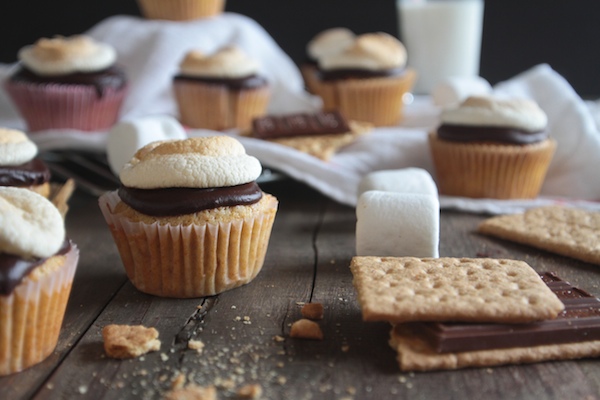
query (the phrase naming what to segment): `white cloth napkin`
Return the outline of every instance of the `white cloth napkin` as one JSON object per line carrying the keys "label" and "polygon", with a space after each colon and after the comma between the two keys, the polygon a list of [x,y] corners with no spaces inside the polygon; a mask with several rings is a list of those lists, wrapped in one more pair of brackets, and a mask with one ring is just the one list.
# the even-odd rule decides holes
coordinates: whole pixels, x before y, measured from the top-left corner
{"label": "white cloth napkin", "polygon": [[[181,59],[188,50],[195,48],[209,53],[224,45],[237,44],[261,63],[263,73],[274,87],[269,112],[276,114],[318,110],[321,101],[305,92],[299,70],[264,29],[251,19],[237,14],[226,13],[217,18],[187,22],[156,21],[124,16],[111,17],[86,32],[99,40],[113,45],[119,54],[119,63],[126,68],[131,84],[130,92],[125,102],[121,118],[126,119],[159,114],[178,115],[171,88],[171,80]],[[529,97],[538,102],[549,118],[549,134],[558,141],[558,148],[539,199],[528,201],[477,200],[440,196],[440,207],[476,212],[501,213],[518,211],[535,205],[563,202],[600,210],[600,204],[588,200],[600,200],[600,175],[596,172],[600,163],[600,135],[590,108],[579,97],[565,79],[547,65],[540,65],[496,86],[494,92],[504,95]],[[356,206],[358,181],[366,174],[377,170],[419,167],[434,172],[427,142],[427,133],[438,124],[439,110],[428,97],[423,97],[406,106],[404,120],[400,126],[374,129],[372,133],[343,148],[327,163],[287,147],[251,138],[239,137],[249,153],[259,158],[266,167],[276,169],[297,180],[304,182],[326,195],[344,204]],[[31,135],[41,149],[78,149],[106,151],[106,132],[88,133],[61,130],[39,133]],[[24,129],[25,125],[4,93],[0,93],[0,125]],[[11,66],[0,66],[0,79],[9,75]],[[216,132],[193,130],[190,135],[208,135]]]}

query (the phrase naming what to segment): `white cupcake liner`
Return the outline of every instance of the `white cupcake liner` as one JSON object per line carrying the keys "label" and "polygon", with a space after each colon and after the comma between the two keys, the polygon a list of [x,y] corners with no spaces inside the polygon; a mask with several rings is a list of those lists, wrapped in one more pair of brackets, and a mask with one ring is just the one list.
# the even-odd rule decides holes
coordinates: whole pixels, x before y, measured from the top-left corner
{"label": "white cupcake liner", "polygon": [[132,222],[123,216],[112,212],[121,199],[116,192],[109,192],[100,197],[99,205],[113,235],[129,279],[138,290],[151,294],[166,297],[188,298],[214,295],[247,283],[254,279],[262,267],[278,202],[274,198],[268,209],[253,218],[213,224],[174,225],[154,223]]}

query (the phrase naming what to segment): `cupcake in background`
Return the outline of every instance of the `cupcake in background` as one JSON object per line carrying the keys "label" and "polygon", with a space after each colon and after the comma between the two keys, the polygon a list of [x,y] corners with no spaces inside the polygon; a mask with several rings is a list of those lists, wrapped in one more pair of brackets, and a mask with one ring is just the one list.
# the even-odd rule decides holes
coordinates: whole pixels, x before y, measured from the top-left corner
{"label": "cupcake in background", "polygon": [[120,173],[122,187],[99,198],[99,205],[112,233],[129,279],[138,290],[159,296],[181,298],[200,297],[214,295],[250,282],[262,268],[278,203],[276,198],[263,192],[255,182],[262,170],[258,159],[247,155],[240,141],[228,136],[207,137],[153,142],[140,149]]}
{"label": "cupcake in background", "polygon": [[314,83],[314,92],[322,98],[324,110],[329,111],[338,109],[346,115],[348,119],[372,123],[377,126],[388,126],[398,124],[402,118],[403,95],[411,89],[416,77],[414,70],[405,67],[407,56],[405,46],[393,36],[382,32],[358,35],[353,43],[342,52],[328,54],[318,59],[319,69],[318,79]]}
{"label": "cupcake in background", "polygon": [[139,0],[137,1],[143,16],[149,19],[155,19],[177,21],[185,21],[216,16],[221,14],[225,7],[225,0]]}
{"label": "cupcake in background", "polygon": [[66,238],[63,219],[59,212],[47,199],[32,191],[26,189],[10,187],[0,187],[0,276],[0,376],[15,373],[41,362],[53,352],[57,343],[79,256],[79,252],[76,245]]}
{"label": "cupcake in background", "polygon": [[115,50],[109,45],[97,42],[83,34],[69,37],[42,38],[33,45],[22,48],[18,55],[20,62],[16,70],[4,83],[5,89],[26,122],[30,132],[52,129],[73,129],[87,131],[100,131],[109,129],[116,121],[127,89],[127,81],[124,70],[115,64],[117,56]]}
{"label": "cupcake in background", "polygon": [[534,101],[523,99],[501,99],[485,96],[470,96],[458,106],[444,110],[441,116],[441,123],[436,132],[429,134],[429,143],[436,171],[438,188],[441,194],[477,198],[514,199],[524,199],[535,198],[539,193],[556,148],[556,141],[548,137],[546,130],[547,116]]}
{"label": "cupcake in background", "polygon": [[206,55],[198,51],[189,51],[179,65],[180,71],[174,78],[174,91],[179,110],[181,123],[190,127],[217,130],[223,130],[235,128],[244,131],[251,127],[252,119],[265,114],[267,109],[271,94],[270,86],[267,80],[259,74],[259,67],[257,63],[237,47],[224,47],[212,55]]}
{"label": "cupcake in background", "polygon": [[50,186],[50,180],[51,174],[48,168],[42,160],[36,157],[38,152],[36,144],[30,140],[23,132],[16,130],[0,128],[0,187],[17,187],[29,189],[36,192],[45,197],[49,197],[51,189]]}
{"label": "cupcake in background", "polygon": [[355,39],[355,34],[347,28],[338,27],[325,30],[316,35],[306,46],[307,60],[299,67],[308,92],[314,93],[318,78],[318,60],[323,57],[341,52],[352,45]]}

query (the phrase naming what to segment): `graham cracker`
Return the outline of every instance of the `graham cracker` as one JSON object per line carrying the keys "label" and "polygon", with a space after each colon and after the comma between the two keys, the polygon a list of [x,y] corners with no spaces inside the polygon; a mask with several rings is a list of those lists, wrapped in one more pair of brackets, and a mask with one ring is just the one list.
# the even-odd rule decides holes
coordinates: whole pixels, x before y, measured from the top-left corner
{"label": "graham cracker", "polygon": [[531,209],[521,214],[508,215],[495,217],[483,221],[478,228],[478,232],[527,245],[594,264],[600,264],[600,213],[559,206],[550,206]]}
{"label": "graham cracker", "polygon": [[419,321],[459,321],[519,323],[555,318],[565,306],[543,282],[538,274],[525,262],[517,260],[478,258],[359,257],[354,257],[350,267],[354,276],[353,283],[357,291],[364,321],[385,321],[396,322]]}
{"label": "graham cracker", "polygon": [[317,323],[313,321],[304,318],[294,322],[291,327],[290,333],[290,337],[295,338],[302,339],[319,340],[323,340],[323,335],[322,331]]}
{"label": "graham cracker", "polygon": [[165,400],[191,400],[189,399],[198,400],[217,400],[217,392],[215,387],[213,385],[205,387],[194,384],[190,384],[183,388],[177,388],[170,391],[165,394]]}
{"label": "graham cracker", "polygon": [[600,340],[575,343],[547,345],[503,349],[483,350],[454,353],[437,353],[424,341],[415,335],[408,329],[402,325],[398,325],[391,331],[390,346],[398,352],[397,360],[402,371],[416,371],[451,370],[469,367],[488,367],[509,364],[523,364],[554,360],[565,360],[600,356]]}
{"label": "graham cracker", "polygon": [[158,338],[158,331],[154,328],[148,328],[141,325],[118,325],[112,324],[104,327],[102,331],[104,346],[107,355],[112,358],[124,359],[137,357],[152,351],[156,351],[160,349],[161,342]]}
{"label": "graham cracker", "polygon": [[306,153],[325,161],[329,161],[338,149],[353,142],[360,136],[370,132],[372,125],[367,123],[354,121],[349,121],[350,131],[345,133],[324,135],[299,136],[268,139],[269,141],[294,148],[299,151]]}

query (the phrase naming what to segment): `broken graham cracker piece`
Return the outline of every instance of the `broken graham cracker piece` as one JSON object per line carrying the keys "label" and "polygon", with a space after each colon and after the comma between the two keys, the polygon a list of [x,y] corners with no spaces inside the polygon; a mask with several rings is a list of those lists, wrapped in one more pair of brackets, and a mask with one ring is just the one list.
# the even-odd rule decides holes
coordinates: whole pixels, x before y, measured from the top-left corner
{"label": "broken graham cracker piece", "polygon": [[118,325],[112,324],[104,327],[102,331],[104,346],[107,355],[112,358],[122,359],[135,358],[152,351],[156,351],[160,349],[161,342],[158,338],[158,331],[154,328],[148,328],[141,325]]}
{"label": "broken graham cracker piece", "polygon": [[323,319],[324,311],[323,305],[320,303],[308,303],[302,306],[301,313],[304,318],[314,320],[319,320]]}
{"label": "broken graham cracker piece", "polygon": [[478,232],[511,241],[539,248],[544,250],[591,263],[600,264],[600,213],[565,207],[554,206],[531,209],[521,214],[507,215],[495,217],[485,220],[478,226]]}
{"label": "broken graham cracker piece", "polygon": [[323,340],[323,334],[319,326],[316,322],[306,319],[301,319],[294,322],[291,327],[290,333],[290,337],[294,338],[303,339],[319,340]]}
{"label": "broken graham cracker piece", "polygon": [[190,384],[186,386],[187,387],[174,389],[170,391],[165,394],[165,400],[217,400],[217,395],[216,388],[212,386],[203,387],[195,384]]}
{"label": "broken graham cracker piece", "polygon": [[522,364],[553,360],[564,360],[600,356],[600,340],[575,343],[556,344],[526,347],[519,347],[500,349],[470,351],[455,353],[437,353],[423,340],[411,332],[403,323],[393,328],[391,333],[390,346],[398,352],[397,360],[402,371],[417,371],[450,370],[471,367],[488,367],[509,364]]}
{"label": "broken graham cracker piece", "polygon": [[261,385],[257,384],[248,384],[239,388],[236,393],[237,398],[244,399],[259,399],[262,395],[262,389]]}
{"label": "broken graham cracker piece", "polygon": [[522,261],[501,259],[475,258],[357,257],[353,257],[350,267],[354,276],[353,281],[365,321],[388,321],[393,323],[413,321],[459,321],[521,323],[554,318],[565,308],[562,303],[543,282],[540,277],[529,265]]}

